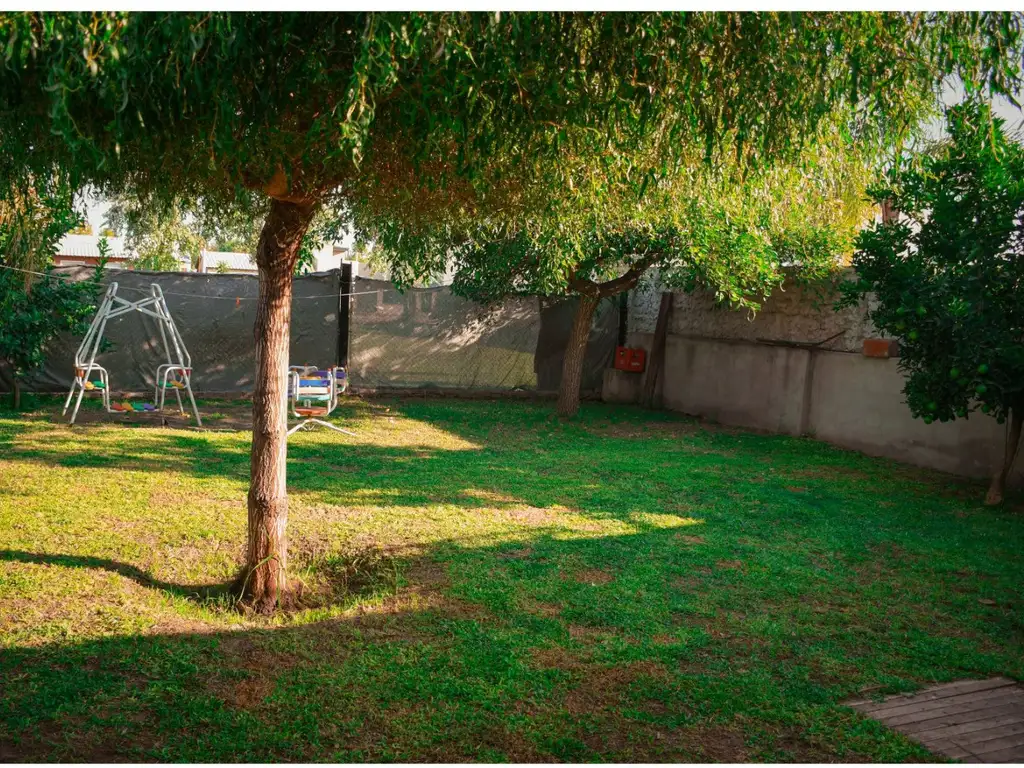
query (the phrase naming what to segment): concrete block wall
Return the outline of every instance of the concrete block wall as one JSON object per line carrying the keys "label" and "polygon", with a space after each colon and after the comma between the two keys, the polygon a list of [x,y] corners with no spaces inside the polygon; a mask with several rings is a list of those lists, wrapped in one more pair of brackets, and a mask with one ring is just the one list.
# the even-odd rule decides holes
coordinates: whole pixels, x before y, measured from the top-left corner
{"label": "concrete block wall", "polygon": [[[783,286],[766,299],[758,313],[732,309],[716,303],[712,294],[705,292],[675,293],[669,333],[702,338],[755,341],[759,339],[805,343],[824,342],[822,349],[860,352],[863,339],[873,336],[875,332],[868,318],[868,304],[835,312],[832,308],[837,295],[822,289],[791,284]],[[628,331],[634,333],[654,333],[662,290],[656,273],[652,273],[631,292],[628,305]]]}
{"label": "concrete block wall", "polygon": [[[895,359],[868,358],[861,354],[862,342],[872,331],[861,309],[836,315],[829,305],[813,310],[788,297],[762,324],[695,301],[693,296],[676,294],[673,315],[682,307],[688,309],[671,323],[659,393],[662,407],[726,424],[783,434],[811,436],[839,446],[920,466],[972,477],[988,477],[1001,461],[1006,427],[977,412],[968,419],[928,425],[910,415],[902,393],[904,378]],[[618,402],[637,402],[642,376],[615,371],[605,379],[605,400]],[[654,320],[648,320],[650,312],[632,312],[634,304],[646,301],[632,297],[628,345],[651,350]],[[844,329],[836,348],[811,350],[758,342],[757,338],[809,342],[839,330]],[[1024,482],[1024,461],[1019,461],[1013,476],[1017,484]],[[655,320],[659,293],[655,290],[653,303]]]}
{"label": "concrete block wall", "polygon": [[[876,359],[854,354],[814,353],[815,360],[809,400],[809,435],[840,446],[965,476],[984,477],[991,475],[1002,460],[1006,428],[992,418],[977,412],[951,422],[927,424],[912,417],[902,394],[904,378],[895,359]],[[1018,462],[1014,478],[1019,484],[1024,476],[1024,467]]]}

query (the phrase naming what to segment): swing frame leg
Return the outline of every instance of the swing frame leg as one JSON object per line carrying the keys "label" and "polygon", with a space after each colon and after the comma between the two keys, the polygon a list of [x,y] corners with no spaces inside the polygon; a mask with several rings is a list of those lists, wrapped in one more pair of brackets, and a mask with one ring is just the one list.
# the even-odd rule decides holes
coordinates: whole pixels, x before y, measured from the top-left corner
{"label": "swing frame leg", "polygon": [[300,422],[286,432],[289,436],[309,425],[320,425],[350,436],[357,437],[356,433],[347,430],[325,421],[314,418],[308,418]]}
{"label": "swing frame leg", "polygon": [[76,374],[76,376],[66,398],[62,412],[62,416],[66,415],[72,399],[75,393],[76,386],[78,385],[78,378]]}

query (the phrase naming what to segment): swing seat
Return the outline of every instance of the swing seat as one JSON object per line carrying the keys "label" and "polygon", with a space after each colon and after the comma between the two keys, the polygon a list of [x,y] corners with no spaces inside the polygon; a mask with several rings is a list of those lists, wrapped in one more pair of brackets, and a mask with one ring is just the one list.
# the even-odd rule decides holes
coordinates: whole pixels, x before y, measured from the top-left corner
{"label": "swing seat", "polygon": [[290,366],[288,380],[288,398],[290,402],[292,414],[302,421],[288,429],[288,436],[305,427],[317,425],[350,435],[354,433],[323,420],[333,412],[337,406],[339,371],[342,388],[346,383],[343,370],[332,367],[327,370],[319,369],[313,366]]}

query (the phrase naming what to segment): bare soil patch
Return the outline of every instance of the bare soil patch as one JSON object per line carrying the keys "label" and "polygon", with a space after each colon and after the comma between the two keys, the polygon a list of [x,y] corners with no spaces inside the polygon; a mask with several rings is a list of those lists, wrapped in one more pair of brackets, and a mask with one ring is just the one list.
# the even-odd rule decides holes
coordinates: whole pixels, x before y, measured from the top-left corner
{"label": "bare soil patch", "polygon": [[614,575],[606,571],[599,569],[584,569],[574,574],[575,580],[580,583],[595,585],[601,585],[610,583],[615,579]]}

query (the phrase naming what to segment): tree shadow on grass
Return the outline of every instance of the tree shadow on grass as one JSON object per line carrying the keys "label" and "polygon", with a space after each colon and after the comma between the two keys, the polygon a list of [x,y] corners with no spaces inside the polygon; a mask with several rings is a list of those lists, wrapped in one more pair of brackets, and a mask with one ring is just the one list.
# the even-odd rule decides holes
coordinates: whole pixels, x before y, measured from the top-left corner
{"label": "tree shadow on grass", "polygon": [[[940,597],[951,586],[875,552],[880,573],[852,571],[842,561],[815,567],[800,553],[742,547],[702,525],[579,540],[546,535],[495,546],[469,547],[454,539],[402,557],[403,586],[393,596],[325,621],[293,620],[227,631],[212,621],[207,632],[109,637],[4,650],[0,655],[0,760],[313,761],[728,761],[869,759],[895,761],[926,756],[920,749],[838,704],[867,685],[899,689],[933,679],[1023,671],[1006,627],[993,626],[983,605],[950,613]],[[152,588],[167,589],[132,566],[96,559],[5,552],[5,561],[104,568]],[[913,598],[893,604],[895,591]]]}
{"label": "tree shadow on grass", "polygon": [[125,429],[117,441],[96,442],[94,435],[36,426],[7,424],[0,431],[0,449],[5,460],[33,462],[48,467],[127,470],[159,473],[178,472],[198,477],[235,476],[243,469],[247,476],[249,456],[247,448],[240,443],[235,447],[208,439],[203,434],[173,434],[141,429]]}
{"label": "tree shadow on grass", "polygon": [[[320,505],[338,510],[371,507],[414,510],[428,506],[451,505],[468,510],[489,509],[530,516],[532,510],[569,510],[597,520],[617,519],[641,527],[650,523],[650,514],[705,518],[728,515],[735,525],[752,520],[757,528],[769,523],[790,528],[822,525],[826,515],[832,526],[862,528],[864,537],[884,537],[889,530],[913,525],[942,537],[961,521],[935,514],[936,505],[922,502],[943,494],[937,483],[909,482],[888,463],[804,439],[698,431],[685,419],[655,419],[656,425],[679,425],[682,433],[644,432],[651,415],[638,409],[589,407],[578,422],[563,422],[544,404],[412,401],[395,405],[393,413],[431,425],[458,438],[459,447],[370,444],[335,438],[295,440],[289,447],[289,492],[306,505]],[[148,430],[124,430],[124,439],[113,442],[76,441],[59,431],[32,429],[31,440],[21,440],[27,426],[3,424],[0,439],[6,459],[56,467],[178,473],[200,479],[225,477],[244,484],[249,474],[248,440]],[[938,509],[949,509],[964,499],[939,499]],[[594,431],[595,423],[616,429]]]}
{"label": "tree shadow on grass", "polygon": [[167,592],[175,596],[202,602],[226,596],[235,581],[201,585],[193,584],[183,585],[159,580],[134,565],[100,557],[62,554],[49,554],[0,549],[0,562],[24,563],[72,568],[99,569],[118,574],[135,582],[141,586]]}
{"label": "tree shadow on grass", "polygon": [[[650,500],[651,507],[665,508],[664,491],[648,465],[654,458],[647,447],[634,441],[602,449],[602,438],[584,433],[586,444],[575,445],[565,434],[539,435],[529,446],[522,445],[524,434],[520,432],[515,440],[477,443],[464,438],[460,441],[476,447],[442,448],[431,445],[379,445],[331,440],[299,440],[289,446],[289,492],[309,503],[348,507],[375,504],[410,507],[451,503],[469,509],[488,507],[519,508],[568,507],[596,517],[628,517]],[[59,431],[20,428],[4,430],[6,460],[37,463],[41,466],[157,473],[178,473],[199,479],[225,477],[244,482],[249,472],[248,443],[193,434],[171,434],[149,430],[124,430],[124,438],[100,444]],[[719,455],[698,449],[684,454],[685,465],[674,469],[719,475]],[[647,474],[647,487],[637,486],[633,473],[618,471],[622,463]],[[504,423],[515,424],[516,412]]]}

